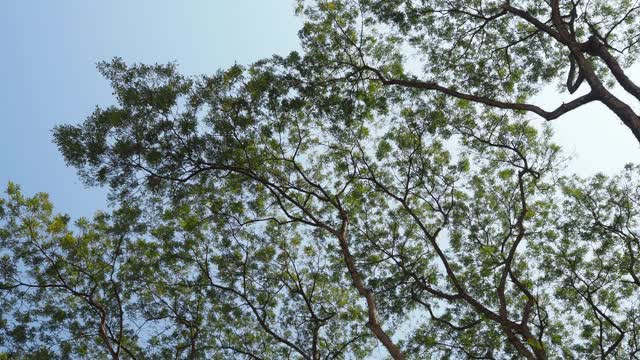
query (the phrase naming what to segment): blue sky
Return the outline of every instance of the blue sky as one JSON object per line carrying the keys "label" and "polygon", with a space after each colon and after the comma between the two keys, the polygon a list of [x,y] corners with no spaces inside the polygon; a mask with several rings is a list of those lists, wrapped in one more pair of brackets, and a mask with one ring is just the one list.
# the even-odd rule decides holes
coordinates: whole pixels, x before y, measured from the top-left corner
{"label": "blue sky", "polygon": [[293,1],[271,0],[118,0],[98,1],[76,0],[1,0],[0,5],[0,186],[4,188],[9,180],[21,185],[25,193],[48,192],[58,210],[76,216],[86,216],[106,206],[106,192],[95,189],[86,189],[77,178],[73,170],[67,167],[51,140],[51,130],[56,124],[81,122],[95,107],[114,103],[110,88],[94,68],[97,62],[119,56],[129,62],[162,63],[177,61],[182,72],[189,74],[211,73],[235,62],[245,64],[276,53],[285,54],[298,47],[297,32],[301,20],[293,16]]}

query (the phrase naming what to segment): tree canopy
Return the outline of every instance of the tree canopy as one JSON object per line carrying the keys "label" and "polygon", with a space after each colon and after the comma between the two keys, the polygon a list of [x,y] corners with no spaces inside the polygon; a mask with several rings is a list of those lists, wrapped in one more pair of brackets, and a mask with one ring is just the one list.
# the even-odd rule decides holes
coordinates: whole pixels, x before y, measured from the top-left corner
{"label": "tree canopy", "polygon": [[[310,62],[317,62],[327,77],[334,77],[338,71],[344,79],[366,79],[383,85],[443,94],[456,99],[493,108],[533,113],[546,120],[552,120],[593,101],[601,102],[616,115],[640,142],[640,119],[637,108],[640,97],[640,88],[624,71],[637,60],[640,42],[639,3],[635,1],[530,0],[514,1],[404,0],[310,1],[300,1],[299,9],[309,20],[300,34]],[[555,109],[546,109],[526,101],[543,86],[552,83],[571,95],[583,87],[588,87],[581,96],[570,98]],[[617,84],[634,102],[628,103],[610,91]]]}
{"label": "tree canopy", "polygon": [[[395,359],[636,358],[640,350],[640,167],[631,163],[617,174],[582,178],[565,172],[566,159],[547,125],[529,116],[533,113],[549,121],[590,101],[602,101],[640,139],[639,119],[632,108],[609,91],[615,82],[638,99],[638,89],[625,74],[621,64],[630,65],[637,53],[637,3],[626,1],[388,1],[299,1],[297,10],[306,21],[300,35],[304,50],[196,77],[180,75],[176,64],[128,64],[117,58],[97,66],[112,86],[118,105],[97,109],[83,123],[56,126],[53,137],[63,156],[88,186],[109,186],[114,208],[76,221],[55,212],[46,194],[23,195],[18,186],[10,183],[0,206],[0,358],[223,359]],[[558,83],[571,94],[585,82],[590,91],[550,111],[526,102],[545,84]]]}

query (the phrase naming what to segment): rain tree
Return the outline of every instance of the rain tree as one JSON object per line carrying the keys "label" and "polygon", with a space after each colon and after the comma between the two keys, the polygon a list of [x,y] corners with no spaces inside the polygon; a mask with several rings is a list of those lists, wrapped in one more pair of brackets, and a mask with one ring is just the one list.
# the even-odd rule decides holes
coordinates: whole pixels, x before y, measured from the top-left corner
{"label": "rain tree", "polygon": [[[180,74],[175,65],[130,65],[117,58],[98,67],[111,83],[118,105],[98,109],[81,124],[56,126],[53,137],[67,162],[87,185],[109,186],[114,210],[76,221],[55,213],[45,194],[27,197],[12,183],[0,203],[0,349],[6,357],[144,359],[148,358],[245,359],[478,358],[488,359],[633,358],[640,350],[640,207],[640,167],[630,164],[617,175],[582,178],[563,172],[564,157],[549,128],[526,117],[532,112],[550,120],[589,101],[603,101],[634,131],[631,107],[608,92],[614,80],[633,95],[633,89],[611,52],[619,48],[626,63],[633,61],[635,5],[621,0],[618,11],[607,10],[608,3],[513,2],[365,1],[299,3],[307,21],[300,34],[305,52],[273,57],[248,66],[234,66],[211,75],[191,77]],[[586,80],[592,91],[550,113],[525,101],[545,83],[567,76],[571,94]]]}
{"label": "rain tree", "polygon": [[[363,358],[377,344],[395,359],[433,357],[540,358],[624,355],[637,351],[637,198],[637,167],[630,166],[619,177],[586,179],[559,176],[563,159],[559,147],[551,142],[550,129],[533,127],[524,117],[477,111],[474,107],[459,107],[445,116],[442,103],[377,87],[352,87],[352,97],[337,96],[342,84],[310,85],[298,81],[305,69],[296,54],[243,68],[237,66],[208,77],[187,78],[177,73],[174,65],[127,65],[117,59],[100,67],[112,84],[120,105],[95,111],[83,124],[58,126],[54,135],[66,159],[89,184],[109,184],[114,201],[138,208],[150,235],[140,240],[151,252],[136,257],[143,284],[159,283],[147,294],[130,285],[130,321],[188,324],[194,328],[171,334],[166,351],[207,357],[220,356],[324,358]],[[157,349],[157,339],[137,337],[139,349]],[[192,310],[186,315],[161,316],[165,307]]]}

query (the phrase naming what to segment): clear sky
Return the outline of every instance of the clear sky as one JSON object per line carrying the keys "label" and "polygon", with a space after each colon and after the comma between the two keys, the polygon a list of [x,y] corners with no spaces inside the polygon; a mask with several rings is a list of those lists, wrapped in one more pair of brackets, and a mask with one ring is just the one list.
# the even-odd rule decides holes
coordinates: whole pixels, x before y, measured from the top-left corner
{"label": "clear sky", "polygon": [[[276,53],[285,54],[298,47],[297,34],[301,21],[293,16],[293,0],[122,0],[95,1],[81,0],[0,0],[0,187],[12,180],[21,185],[26,193],[41,191],[50,193],[57,208],[74,216],[89,215],[106,204],[104,191],[83,188],[72,169],[65,167],[62,157],[51,142],[51,129],[55,124],[81,122],[98,105],[110,105],[113,101],[110,88],[94,68],[96,62],[119,56],[130,62],[161,63],[175,60],[186,74],[209,73],[237,62],[245,64]],[[600,171],[611,172],[619,170],[625,162],[640,162],[640,149],[629,131],[608,111],[598,104],[593,104],[554,121],[558,142],[576,158],[569,163],[570,169],[584,175]],[[550,88],[538,97],[538,103],[550,109],[561,100]],[[636,66],[631,73],[631,78],[640,81],[640,67]]]}
{"label": "clear sky", "polygon": [[98,105],[108,105],[114,102],[109,85],[94,68],[97,62],[119,56],[129,62],[162,63],[177,60],[182,72],[189,74],[211,73],[234,62],[245,64],[276,53],[285,54],[298,47],[297,32],[301,21],[293,15],[293,2],[280,0],[111,0],[98,1],[78,0],[0,0],[0,187],[4,188],[9,180],[21,185],[25,193],[49,192],[57,209],[77,217],[88,215],[106,206],[105,191],[84,188],[71,168],[66,168],[62,157],[51,142],[51,130],[56,124],[81,122]]}
{"label": "clear sky", "polygon": [[[619,172],[626,163],[640,163],[640,146],[628,128],[609,110],[602,104],[594,102],[580,108],[552,121],[552,126],[555,133],[555,141],[562,146],[564,152],[574,157],[567,163],[567,170],[585,176],[600,172],[610,174]],[[572,95],[564,94],[559,95],[551,86],[531,101],[540,105],[547,110],[551,110],[559,105],[585,93],[589,89],[585,82],[576,94]],[[640,113],[640,104],[630,96],[626,94],[618,87],[611,90],[635,109],[636,113]],[[637,83],[640,82],[640,61],[630,68],[628,72],[629,77]],[[531,115],[532,119],[543,121],[539,118]]]}

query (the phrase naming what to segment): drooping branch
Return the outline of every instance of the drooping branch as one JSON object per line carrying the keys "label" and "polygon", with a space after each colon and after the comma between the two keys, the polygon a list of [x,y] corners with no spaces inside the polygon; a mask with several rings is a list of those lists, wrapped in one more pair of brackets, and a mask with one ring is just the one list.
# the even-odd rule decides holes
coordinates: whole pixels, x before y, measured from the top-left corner
{"label": "drooping branch", "polygon": [[571,55],[569,55],[570,67],[567,79],[566,86],[570,94],[575,93],[585,79],[583,71],[580,67],[578,70],[577,78],[575,77],[576,67],[576,63],[575,58]]}

